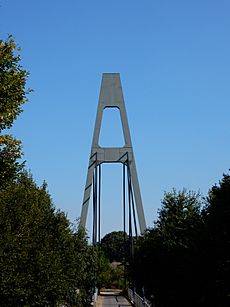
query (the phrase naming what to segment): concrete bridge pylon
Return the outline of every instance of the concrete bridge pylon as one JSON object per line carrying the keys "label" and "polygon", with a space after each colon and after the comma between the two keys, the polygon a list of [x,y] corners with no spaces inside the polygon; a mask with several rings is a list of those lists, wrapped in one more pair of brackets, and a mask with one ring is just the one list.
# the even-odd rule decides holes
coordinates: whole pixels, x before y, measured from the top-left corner
{"label": "concrete bridge pylon", "polygon": [[[121,163],[127,167],[130,178],[130,182],[132,185],[135,202],[135,207],[138,217],[140,232],[143,233],[146,229],[146,225],[142,201],[139,184],[136,167],[134,155],[128,123],[127,116],[119,73],[103,73],[102,80],[96,118],[93,136],[93,138],[85,187],[81,214],[80,225],[85,228],[91,194],[92,186],[94,189],[95,181],[98,179],[95,179],[94,174],[97,167],[104,163]],[[125,143],[123,147],[101,147],[99,144],[99,139],[101,128],[103,112],[107,108],[117,108],[120,113],[122,127]],[[97,192],[93,191],[93,198],[97,197]]]}

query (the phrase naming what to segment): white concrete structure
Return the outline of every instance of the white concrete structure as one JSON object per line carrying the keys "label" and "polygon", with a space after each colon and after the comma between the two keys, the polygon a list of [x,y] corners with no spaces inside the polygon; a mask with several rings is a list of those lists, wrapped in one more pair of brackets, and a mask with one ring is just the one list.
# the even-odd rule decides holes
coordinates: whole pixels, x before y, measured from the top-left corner
{"label": "white concrete structure", "polygon": [[[129,166],[134,194],[136,209],[141,233],[145,232],[146,226],[142,202],[134,156],[131,140],[127,117],[121,85],[120,76],[118,73],[105,73],[102,77],[102,81],[98,106],[95,125],[88,170],[81,214],[81,225],[85,228],[87,216],[91,192],[94,168],[103,163],[122,163]],[[103,112],[105,108],[118,108],[120,112],[121,120],[125,143],[123,147],[103,147],[99,146],[99,139],[101,127]]]}

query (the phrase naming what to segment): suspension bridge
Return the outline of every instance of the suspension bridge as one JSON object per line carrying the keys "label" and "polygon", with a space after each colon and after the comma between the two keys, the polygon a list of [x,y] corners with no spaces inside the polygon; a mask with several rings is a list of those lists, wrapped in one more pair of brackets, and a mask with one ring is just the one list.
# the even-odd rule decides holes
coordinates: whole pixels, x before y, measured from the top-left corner
{"label": "suspension bridge", "polygon": [[[123,171],[122,182],[123,190],[122,194],[124,243],[125,246],[125,236],[127,232],[129,236],[129,259],[132,259],[134,251],[133,242],[133,237],[137,237],[139,231],[142,235],[146,229],[146,225],[142,201],[133,149],[124,100],[119,73],[105,73],[102,77],[102,81],[101,86],[94,130],[86,181],[82,206],[80,224],[85,229],[87,218],[91,197],[92,199],[93,222],[92,229],[92,243],[95,247],[99,245],[101,240],[101,177],[102,176],[101,167],[102,163],[119,163],[123,165]],[[103,147],[99,145],[99,139],[102,123],[103,113],[106,108],[118,109],[119,110],[125,144],[121,147]],[[134,289],[125,289],[127,294],[127,299],[119,292],[101,292],[99,297],[97,294],[96,276],[95,278],[93,301],[94,306],[132,306],[131,303],[138,307],[144,306],[148,306],[146,301],[142,298],[138,296]],[[126,258],[123,263],[127,263]]]}

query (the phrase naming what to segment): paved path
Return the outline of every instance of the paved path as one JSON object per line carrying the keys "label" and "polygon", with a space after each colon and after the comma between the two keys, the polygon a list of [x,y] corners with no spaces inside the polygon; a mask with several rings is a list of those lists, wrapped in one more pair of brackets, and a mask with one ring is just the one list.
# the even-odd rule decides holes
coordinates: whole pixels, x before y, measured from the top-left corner
{"label": "paved path", "polygon": [[112,292],[105,291],[107,292],[101,292],[99,296],[98,297],[96,307],[125,307],[132,306],[128,301],[126,298],[119,294],[121,293],[116,291],[114,292],[110,291]]}

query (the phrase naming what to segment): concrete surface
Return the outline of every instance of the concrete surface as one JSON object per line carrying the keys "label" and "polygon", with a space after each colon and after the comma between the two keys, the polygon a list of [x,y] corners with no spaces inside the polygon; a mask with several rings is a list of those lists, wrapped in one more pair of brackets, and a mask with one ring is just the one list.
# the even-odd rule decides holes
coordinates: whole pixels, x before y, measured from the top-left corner
{"label": "concrete surface", "polygon": [[125,307],[132,306],[126,298],[120,294],[120,291],[108,291],[104,292],[102,291],[98,297],[96,307]]}

